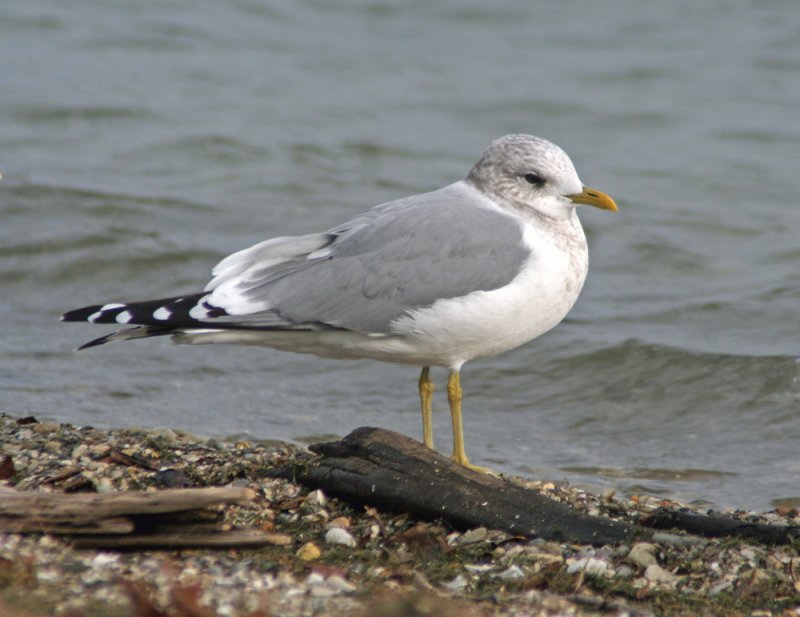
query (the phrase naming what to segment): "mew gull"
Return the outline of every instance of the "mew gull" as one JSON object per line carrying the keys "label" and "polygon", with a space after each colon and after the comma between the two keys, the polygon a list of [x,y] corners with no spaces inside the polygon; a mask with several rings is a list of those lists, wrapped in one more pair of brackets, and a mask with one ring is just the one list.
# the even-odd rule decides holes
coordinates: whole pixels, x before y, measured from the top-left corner
{"label": "mew gull", "polygon": [[584,204],[616,212],[616,204],[607,194],[583,186],[568,155],[553,143],[530,135],[516,134],[494,140],[465,178],[441,189],[379,205],[323,233],[270,239],[226,257],[213,270],[213,277],[203,292],[150,301],[89,306],[66,313],[62,320],[135,325],[84,344],[80,349],[114,341],[170,334],[175,343],[228,343],[257,345],[333,358],[364,358],[422,366],[418,385],[422,411],[424,444],[433,448],[431,365],[450,369],[447,387],[453,434],[453,460],[472,469],[464,449],[461,406],[460,368],[471,359],[499,354],[538,337],[561,322],[578,298],[588,270],[587,244],[575,207]]}

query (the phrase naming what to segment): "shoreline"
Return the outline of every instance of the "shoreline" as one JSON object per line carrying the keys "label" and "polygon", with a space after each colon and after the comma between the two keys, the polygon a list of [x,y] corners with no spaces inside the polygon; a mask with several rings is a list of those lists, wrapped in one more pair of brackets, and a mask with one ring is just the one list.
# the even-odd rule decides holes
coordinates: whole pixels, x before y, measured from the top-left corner
{"label": "shoreline", "polygon": [[[226,615],[272,616],[327,615],[590,615],[800,615],[800,545],[769,546],[736,538],[710,539],[675,533],[658,533],[652,541],[597,547],[532,540],[482,528],[458,532],[443,524],[352,505],[291,482],[266,477],[271,468],[304,455],[303,449],[287,443],[205,440],[171,429],[126,429],[102,430],[0,415],[0,486],[20,491],[77,492],[150,491],[191,486],[233,486],[254,489],[257,499],[245,506],[222,506],[227,524],[268,532],[276,538],[275,544],[261,548],[112,551],[75,549],[65,536],[0,533],[0,614],[38,616],[48,614],[127,616],[158,614],[212,617]],[[633,520],[659,506],[698,509],[644,495],[619,500],[611,491],[599,495],[549,482],[516,480],[593,515]],[[735,513],[740,518],[768,524],[800,525],[800,514],[792,508],[763,513]]]}

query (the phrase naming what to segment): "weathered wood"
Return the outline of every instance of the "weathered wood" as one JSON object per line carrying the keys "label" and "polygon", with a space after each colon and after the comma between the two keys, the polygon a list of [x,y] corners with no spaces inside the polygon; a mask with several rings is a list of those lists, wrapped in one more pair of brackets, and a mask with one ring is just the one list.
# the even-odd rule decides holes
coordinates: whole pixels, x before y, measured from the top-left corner
{"label": "weathered wood", "polygon": [[135,528],[134,522],[127,518],[121,517],[107,518],[75,525],[64,522],[55,522],[51,520],[43,520],[39,518],[8,518],[0,517],[0,532],[7,533],[46,533],[60,535],[105,534],[125,534],[132,533]]}
{"label": "weathered wood", "polygon": [[420,443],[400,434],[381,429],[365,427],[357,429],[340,441],[311,445],[310,450],[321,455],[320,460],[277,473],[314,487],[320,487],[330,494],[397,511],[409,512],[423,518],[445,520],[457,528],[472,528],[482,526],[517,534],[553,540],[595,544],[621,543],[627,540],[633,528],[624,523],[579,513],[566,505],[497,477],[476,472],[456,464]]}
{"label": "weathered wood", "polygon": [[800,538],[800,527],[751,523],[738,520],[728,516],[720,515],[706,515],[684,510],[673,511],[659,509],[640,518],[641,524],[657,529],[680,529],[690,533],[707,537],[736,537],[745,538],[768,544],[787,544]]}
{"label": "weathered wood", "polygon": [[68,523],[72,525],[89,524],[101,519],[128,515],[159,514],[171,512],[193,510],[224,503],[246,504],[256,498],[253,489],[228,487],[212,487],[208,488],[172,489],[152,492],[132,491],[115,493],[89,494],[34,493],[20,492],[4,492],[0,501],[0,530],[4,520],[14,520],[32,518],[43,521]]}
{"label": "weathered wood", "polygon": [[196,548],[244,548],[280,544],[284,543],[282,534],[272,534],[253,529],[242,529],[219,533],[204,534],[200,533],[169,533],[95,536],[91,537],[80,537],[72,539],[71,544],[75,547],[81,549],[106,549],[129,550],[160,548],[165,549]]}
{"label": "weathered wood", "polygon": [[258,545],[255,536],[232,531],[221,512],[202,509],[222,503],[247,503],[255,499],[255,492],[249,489],[225,487],[165,490],[154,492],[130,492],[95,494],[30,493],[7,490],[0,492],[0,532],[25,533],[47,533],[85,537],[75,541],[82,546],[95,546],[127,548],[159,546],[168,547],[202,547]]}

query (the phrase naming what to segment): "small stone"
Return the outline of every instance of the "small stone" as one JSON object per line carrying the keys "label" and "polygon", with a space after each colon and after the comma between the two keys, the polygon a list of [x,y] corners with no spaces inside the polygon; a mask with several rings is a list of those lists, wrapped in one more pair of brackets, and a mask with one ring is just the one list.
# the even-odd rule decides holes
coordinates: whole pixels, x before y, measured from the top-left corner
{"label": "small stone", "polygon": [[715,596],[725,591],[732,589],[733,585],[731,581],[727,580],[723,580],[716,583],[709,588],[708,594],[711,596]]}
{"label": "small stone", "polygon": [[779,570],[783,570],[784,566],[783,562],[780,559],[773,555],[768,555],[766,559],[766,566],[768,569]]}
{"label": "small stone", "polygon": [[339,593],[352,593],[357,590],[357,586],[338,575],[334,574],[327,578],[326,583],[327,587]]}
{"label": "small stone", "polygon": [[757,568],[752,571],[752,578],[751,582],[754,584],[760,584],[765,583],[772,580],[773,576],[768,572],[763,569]]}
{"label": "small stone", "polygon": [[589,574],[597,576],[603,576],[609,569],[609,564],[603,560],[590,557],[577,560],[567,568],[567,573],[571,574],[583,571]]}
{"label": "small stone", "polygon": [[525,573],[520,567],[515,564],[513,564],[501,573],[497,575],[497,578],[504,580],[517,580],[521,579],[525,577]]}
{"label": "small stone", "polygon": [[447,583],[444,584],[444,587],[450,591],[457,592],[464,590],[467,586],[468,582],[463,575],[459,574],[453,579]]}
{"label": "small stone", "polygon": [[616,569],[615,576],[620,579],[624,580],[628,580],[632,579],[634,575],[634,571],[631,567],[626,565],[622,565]]}
{"label": "small stone", "polygon": [[338,527],[332,527],[325,533],[325,541],[327,544],[348,546],[349,547],[355,547],[357,543],[353,536],[346,530]]}
{"label": "small stone", "polygon": [[467,571],[471,573],[480,575],[490,571],[494,569],[494,566],[491,564],[465,564],[464,567]]}
{"label": "small stone", "polygon": [[628,556],[628,560],[644,568],[657,564],[657,560],[655,556],[656,547],[652,544],[648,543],[638,543],[632,547]]}
{"label": "small stone", "polygon": [[349,518],[345,516],[341,516],[333,519],[328,523],[329,527],[336,527],[344,529],[350,528],[351,522]]}
{"label": "small stone", "polygon": [[92,456],[97,458],[101,458],[110,455],[111,447],[107,444],[103,443],[99,443],[89,447],[89,451]]}
{"label": "small stone", "polygon": [[44,448],[48,451],[52,452],[56,452],[60,451],[63,445],[60,441],[51,440],[44,443]]}
{"label": "small stone", "polygon": [[756,557],[756,552],[749,548],[744,548],[739,551],[741,556],[745,559],[749,561],[754,561]]}
{"label": "small stone", "polygon": [[72,449],[71,458],[74,460],[80,459],[82,457],[89,451],[89,447],[85,444],[81,444]]}
{"label": "small stone", "polygon": [[650,564],[645,571],[645,577],[649,582],[658,583],[669,585],[675,585],[681,578],[666,570],[657,564]]}
{"label": "small stone", "polygon": [[337,594],[333,589],[320,585],[311,588],[310,593],[311,597],[322,598],[328,598],[332,597]]}
{"label": "small stone", "polygon": [[158,471],[154,474],[153,479],[157,486],[164,488],[186,488],[194,486],[194,484],[181,469],[166,468]]}
{"label": "small stone", "polygon": [[119,558],[118,554],[103,552],[99,552],[91,559],[89,563],[92,568],[105,568],[109,566],[118,562]]}
{"label": "small stone", "polygon": [[303,561],[312,561],[318,559],[321,555],[321,550],[312,542],[308,542],[301,547],[296,553],[296,556]]}
{"label": "small stone", "polygon": [[158,428],[150,431],[150,435],[153,437],[162,439],[166,444],[173,444],[177,442],[177,437],[176,433],[172,430],[167,428]]}
{"label": "small stone", "polygon": [[445,541],[448,546],[454,546],[459,540],[462,535],[458,532],[454,531],[447,535]]}
{"label": "small stone", "polygon": [[305,503],[310,506],[324,508],[327,503],[327,499],[323,491],[318,489],[309,493],[304,500]]}
{"label": "small stone", "polygon": [[476,543],[484,541],[488,535],[488,530],[484,527],[477,527],[479,528],[472,529],[464,533],[459,540],[459,544],[463,545]]}
{"label": "small stone", "polygon": [[45,434],[57,431],[60,427],[60,424],[53,422],[42,422],[32,426],[32,431],[37,434]]}

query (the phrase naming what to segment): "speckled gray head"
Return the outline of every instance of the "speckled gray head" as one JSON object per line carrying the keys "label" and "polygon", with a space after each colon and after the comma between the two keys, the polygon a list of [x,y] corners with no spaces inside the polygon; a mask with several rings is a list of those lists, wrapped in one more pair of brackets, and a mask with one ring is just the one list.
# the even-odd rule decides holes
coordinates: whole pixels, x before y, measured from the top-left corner
{"label": "speckled gray head", "polygon": [[[558,146],[542,138],[524,134],[511,134],[493,141],[469,173],[466,180],[487,195],[518,207],[528,207],[535,201],[547,198],[568,197],[582,192],[582,184],[569,156]],[[575,205],[571,199],[562,199],[565,205]]]}

